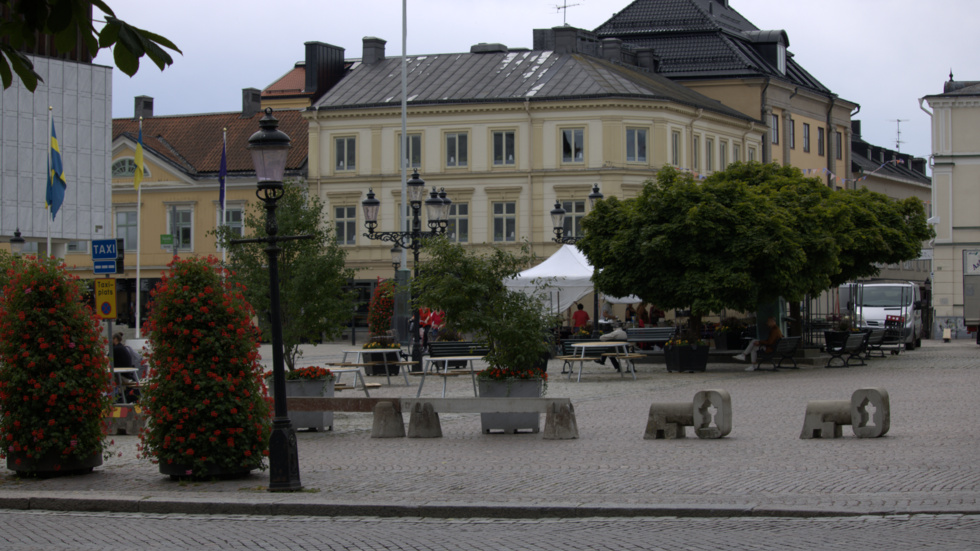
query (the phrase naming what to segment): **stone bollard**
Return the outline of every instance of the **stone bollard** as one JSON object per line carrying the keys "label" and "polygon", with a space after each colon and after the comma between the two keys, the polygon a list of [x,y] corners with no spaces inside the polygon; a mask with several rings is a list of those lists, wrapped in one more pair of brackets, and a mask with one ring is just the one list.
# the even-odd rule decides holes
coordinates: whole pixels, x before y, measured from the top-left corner
{"label": "stone bollard", "polygon": [[879,388],[858,389],[853,393],[850,401],[840,400],[812,401],[807,403],[803,430],[800,439],[827,438],[838,438],[842,436],[842,427],[850,424],[857,438],[873,438],[883,436],[889,430],[890,420],[890,405],[887,391]]}
{"label": "stone bollard", "polygon": [[542,439],[577,439],[579,435],[573,406],[570,402],[566,405],[560,405],[552,403],[549,407],[549,411],[546,414],[546,419]]}
{"label": "stone bollard", "polygon": [[384,438],[405,437],[405,430],[403,420],[401,413],[395,411],[394,404],[390,402],[378,402],[374,408],[373,417],[372,438]]}
{"label": "stone bollard", "polygon": [[715,389],[713,390],[703,390],[696,393],[693,402],[693,425],[696,435],[702,439],[717,439],[728,435],[732,429],[732,411],[730,394],[726,390]]}
{"label": "stone bollard", "polygon": [[685,427],[694,425],[693,412],[694,408],[691,402],[677,402],[673,403],[656,403],[652,404],[649,411],[647,427],[643,439],[677,439],[686,437],[686,431]]}
{"label": "stone bollard", "polygon": [[407,436],[409,438],[438,438],[443,436],[441,429],[441,424],[438,415],[433,409],[432,404],[428,403],[418,403],[417,401],[412,409]]}

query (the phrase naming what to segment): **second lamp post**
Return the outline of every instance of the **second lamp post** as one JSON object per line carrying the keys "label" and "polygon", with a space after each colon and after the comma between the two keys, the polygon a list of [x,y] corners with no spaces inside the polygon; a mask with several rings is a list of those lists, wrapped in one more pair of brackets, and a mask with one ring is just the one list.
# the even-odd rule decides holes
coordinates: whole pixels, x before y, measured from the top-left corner
{"label": "second lamp post", "polygon": [[[566,211],[562,206],[560,201],[556,200],[555,207],[550,213],[553,223],[553,230],[555,234],[553,241],[562,244],[570,244],[574,245],[581,237],[564,235],[565,231],[565,221]],[[593,314],[593,329],[592,338],[598,338],[599,334],[598,324],[599,320],[598,291],[593,282],[593,293],[594,297]],[[596,202],[604,198],[597,183],[593,187],[592,193],[588,195],[590,210],[594,207]]]}
{"label": "second lamp post", "polygon": [[[422,231],[421,220],[421,212],[425,190],[425,183],[420,177],[416,169],[406,184],[408,199],[412,214],[411,228],[407,231],[376,232],[380,203],[370,188],[366,199],[362,201],[362,208],[368,233],[364,234],[368,239],[395,243],[392,252],[397,248],[410,249],[413,254],[414,279],[419,277],[419,253],[424,239],[446,233],[451,203],[443,189],[440,194],[433,188],[428,198],[424,200],[429,231]],[[419,306],[414,304],[415,292],[414,286],[411,293],[414,324],[412,331],[412,360],[421,367],[422,353],[419,333],[420,323]]]}

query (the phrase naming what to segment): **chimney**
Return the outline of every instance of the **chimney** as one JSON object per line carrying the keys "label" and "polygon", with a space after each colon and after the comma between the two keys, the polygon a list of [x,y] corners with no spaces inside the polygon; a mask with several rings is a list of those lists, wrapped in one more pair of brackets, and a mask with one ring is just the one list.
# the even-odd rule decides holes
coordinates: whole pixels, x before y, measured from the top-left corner
{"label": "chimney", "polygon": [[577,43],[578,37],[578,29],[568,26],[563,27],[556,27],[553,29],[554,33],[554,50],[556,54],[578,53]]}
{"label": "chimney", "polygon": [[622,40],[617,38],[604,38],[601,42],[601,53],[603,59],[614,62],[622,62]]}
{"label": "chimney", "polygon": [[[305,83],[304,92],[312,94],[314,103],[334,85],[344,77],[344,61],[345,49],[321,42],[310,41],[305,43]],[[384,59],[384,41],[381,41],[381,59]]]}
{"label": "chimney", "polygon": [[242,88],[242,113],[241,118],[245,119],[250,118],[261,110],[261,91],[255,88]]}
{"label": "chimney", "polygon": [[385,47],[386,41],[382,39],[374,37],[363,37],[363,48],[362,63],[366,65],[372,65],[385,59]]}
{"label": "chimney", "polygon": [[653,48],[639,48],[636,50],[637,64],[640,67],[655,73],[659,71],[660,60],[658,56],[655,55]]}
{"label": "chimney", "polygon": [[861,120],[852,120],[851,125],[852,135],[855,137],[860,138],[861,134]]}
{"label": "chimney", "polygon": [[136,96],[135,100],[134,119],[139,120],[141,117],[145,119],[153,117],[153,98],[148,96]]}

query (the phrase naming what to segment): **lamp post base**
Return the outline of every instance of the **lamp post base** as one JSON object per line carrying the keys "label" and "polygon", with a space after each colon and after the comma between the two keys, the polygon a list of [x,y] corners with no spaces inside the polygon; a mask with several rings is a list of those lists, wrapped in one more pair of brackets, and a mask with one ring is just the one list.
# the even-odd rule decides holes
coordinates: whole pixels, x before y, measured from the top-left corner
{"label": "lamp post base", "polygon": [[273,427],[270,438],[270,483],[267,491],[274,492],[298,491],[302,490],[299,471],[297,441],[294,430],[288,417],[282,418],[276,417],[273,422]]}

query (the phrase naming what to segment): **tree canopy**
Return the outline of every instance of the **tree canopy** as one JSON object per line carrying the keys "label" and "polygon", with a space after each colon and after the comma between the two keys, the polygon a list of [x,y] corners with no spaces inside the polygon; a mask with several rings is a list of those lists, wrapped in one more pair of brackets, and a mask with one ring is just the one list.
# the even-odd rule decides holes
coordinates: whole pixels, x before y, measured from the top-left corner
{"label": "tree canopy", "polygon": [[[336,338],[353,315],[353,294],[343,290],[355,273],[345,267],[346,251],[337,244],[319,198],[307,197],[306,186],[294,181],[284,183],[284,196],[278,201],[277,216],[279,235],[313,235],[312,239],[297,240],[280,242],[279,270],[280,302],[285,362],[290,370],[295,368],[296,359],[302,355],[299,344],[305,340],[315,344],[324,335],[328,338]],[[229,268],[234,274],[233,278],[246,287],[245,297],[258,313],[265,338],[269,340],[271,333],[269,319],[270,303],[268,261],[265,244],[255,243],[228,245],[229,240],[238,238],[229,226],[221,226],[216,231],[220,246],[229,248]],[[263,204],[254,204],[246,211],[244,221],[245,239],[266,237],[266,216]]]}
{"label": "tree canopy", "polygon": [[[162,70],[173,63],[173,59],[163,48],[182,53],[171,41],[164,37],[131,25],[117,18],[111,8],[102,0],[0,0],[0,10],[7,16],[0,24],[0,35],[4,40],[0,45],[0,76],[5,90],[12,85],[14,72],[29,91],[34,91],[41,77],[34,69],[32,61],[20,51],[33,49],[39,36],[50,35],[57,51],[62,54],[71,51],[80,41],[93,57],[101,49],[112,47],[115,66],[131,77],[138,71],[140,59],[145,55]],[[93,6],[105,14],[105,26],[99,31],[95,30],[91,16]]]}
{"label": "tree canopy", "polygon": [[656,181],[647,183],[638,197],[622,201],[614,197],[599,202],[582,223],[586,235],[577,244],[598,271],[594,278],[600,291],[615,296],[634,294],[663,308],[691,309],[695,317],[725,309],[752,311],[760,304],[783,297],[794,302],[857,277],[877,274],[876,264],[918,258],[922,242],[934,236],[926,221],[924,205],[916,197],[898,201],[868,190],[831,190],[817,178],[805,178],[799,169],[772,164],[738,163],[699,182],[690,174],[667,167],[660,170]]}

